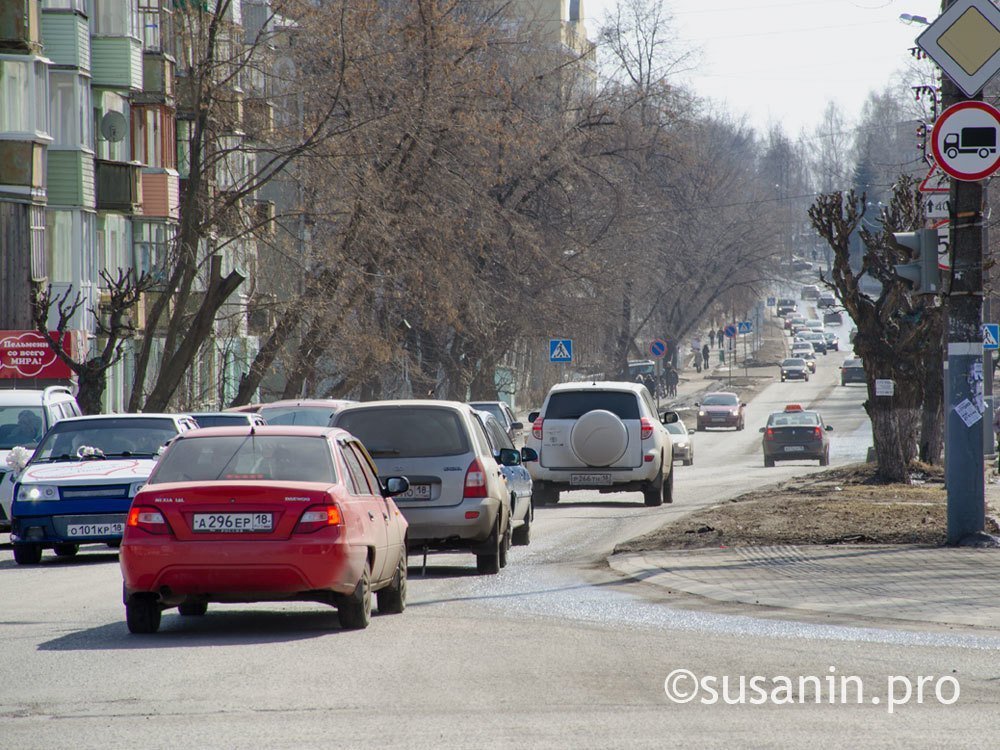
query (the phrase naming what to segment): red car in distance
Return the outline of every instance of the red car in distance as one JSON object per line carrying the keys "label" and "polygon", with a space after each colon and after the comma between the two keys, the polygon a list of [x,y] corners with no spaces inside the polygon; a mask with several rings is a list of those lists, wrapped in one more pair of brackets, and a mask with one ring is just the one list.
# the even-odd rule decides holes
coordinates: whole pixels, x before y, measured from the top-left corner
{"label": "red car in distance", "polygon": [[374,463],[361,443],[349,433],[335,428],[278,426],[195,429],[173,441],[134,500],[128,513],[120,554],[127,625],[131,633],[153,633],[159,628],[162,610],[176,606],[182,616],[204,616],[209,602],[314,601],[337,607],[341,627],[359,630],[369,625],[374,591],[380,613],[400,613],[405,608],[407,584],[406,521],[391,498],[410,487],[405,477],[378,478]]}

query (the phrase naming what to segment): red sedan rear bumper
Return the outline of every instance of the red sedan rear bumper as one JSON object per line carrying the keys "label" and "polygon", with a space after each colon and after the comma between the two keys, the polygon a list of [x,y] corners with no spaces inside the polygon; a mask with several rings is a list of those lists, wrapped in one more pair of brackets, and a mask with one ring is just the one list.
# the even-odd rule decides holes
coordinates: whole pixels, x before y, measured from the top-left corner
{"label": "red sedan rear bumper", "polygon": [[180,541],[172,537],[128,531],[120,551],[120,563],[124,580],[126,597],[136,593],[156,593],[166,602],[193,596],[203,597],[211,601],[248,601],[290,598],[305,592],[327,591],[342,594],[352,593],[362,574],[368,548],[349,544],[335,536],[336,532],[303,535],[280,541]]}

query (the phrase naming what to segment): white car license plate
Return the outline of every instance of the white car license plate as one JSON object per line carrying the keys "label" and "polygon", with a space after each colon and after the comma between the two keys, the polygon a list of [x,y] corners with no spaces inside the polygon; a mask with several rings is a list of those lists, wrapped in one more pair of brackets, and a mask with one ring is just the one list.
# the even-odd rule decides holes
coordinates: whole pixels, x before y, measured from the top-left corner
{"label": "white car license plate", "polygon": [[429,500],[431,497],[431,485],[427,484],[418,484],[414,485],[411,485],[407,491],[397,496],[398,498],[406,500]]}
{"label": "white car license plate", "polygon": [[609,473],[580,473],[578,474],[571,474],[570,479],[570,485],[612,485],[612,475]]}
{"label": "white car license plate", "polygon": [[115,522],[113,523],[92,523],[72,524],[67,526],[67,535],[71,537],[88,537],[92,536],[121,535],[124,531],[124,522]]}
{"label": "white car license plate", "polygon": [[786,452],[800,452],[805,450],[805,447],[800,445],[791,445],[783,447]]}
{"label": "white car license plate", "polygon": [[273,516],[269,513],[196,513],[193,517],[193,531],[198,532],[238,533],[253,532],[266,532],[272,530]]}

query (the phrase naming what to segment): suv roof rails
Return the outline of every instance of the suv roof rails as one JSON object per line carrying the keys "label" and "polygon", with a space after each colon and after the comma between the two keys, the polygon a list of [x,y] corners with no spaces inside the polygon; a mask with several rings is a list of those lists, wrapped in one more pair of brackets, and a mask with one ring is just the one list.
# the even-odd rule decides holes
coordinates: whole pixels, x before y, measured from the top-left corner
{"label": "suv roof rails", "polygon": [[43,402],[49,399],[54,393],[63,393],[72,396],[72,390],[67,386],[57,385],[53,385],[44,388],[42,398]]}

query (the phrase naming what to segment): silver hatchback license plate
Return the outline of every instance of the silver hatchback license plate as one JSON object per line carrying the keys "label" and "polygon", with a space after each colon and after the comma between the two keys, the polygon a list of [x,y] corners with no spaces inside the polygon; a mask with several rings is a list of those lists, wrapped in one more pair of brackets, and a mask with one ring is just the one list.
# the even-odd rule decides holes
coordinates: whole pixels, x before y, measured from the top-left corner
{"label": "silver hatchback license plate", "polygon": [[271,513],[196,513],[193,517],[193,531],[200,532],[234,533],[267,532],[272,531],[272,521],[273,517]]}
{"label": "silver hatchback license plate", "polygon": [[407,491],[397,496],[398,499],[407,500],[429,500],[431,497],[431,485],[427,484],[418,484],[414,485],[411,485]]}
{"label": "silver hatchback license plate", "polygon": [[612,475],[609,473],[579,473],[570,475],[570,485],[612,485]]}

